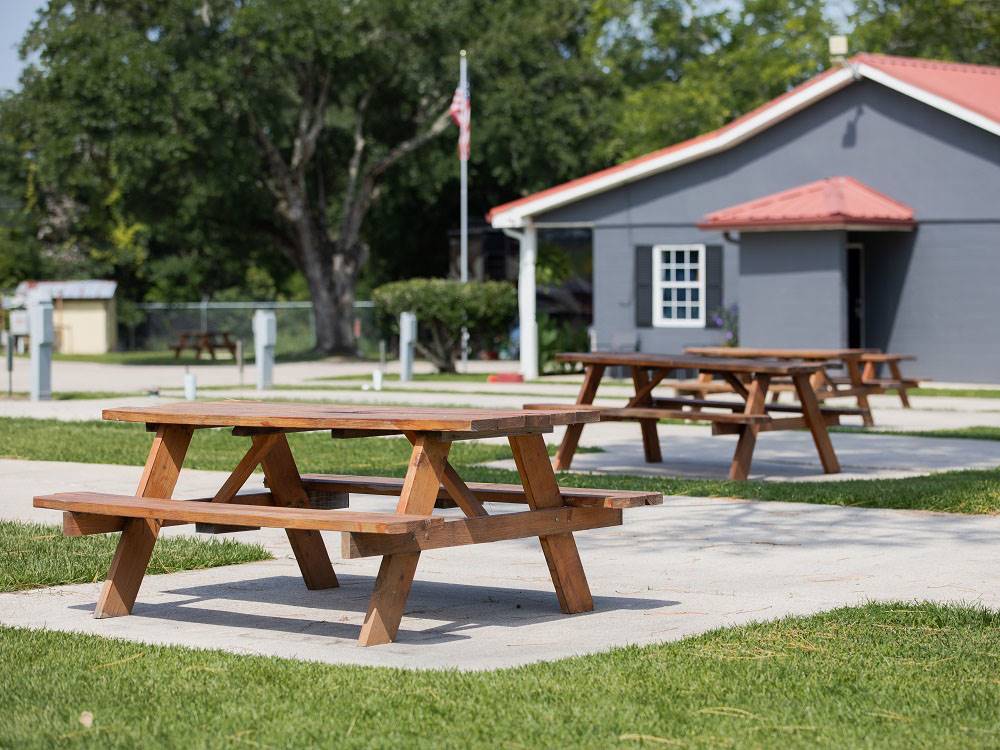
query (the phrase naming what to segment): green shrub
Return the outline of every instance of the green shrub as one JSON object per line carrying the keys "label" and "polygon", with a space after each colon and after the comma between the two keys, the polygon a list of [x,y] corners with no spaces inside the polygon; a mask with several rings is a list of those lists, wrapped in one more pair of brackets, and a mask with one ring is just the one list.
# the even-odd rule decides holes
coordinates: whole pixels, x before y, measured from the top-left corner
{"label": "green shrub", "polygon": [[414,312],[418,321],[417,350],[442,372],[454,372],[454,361],[460,356],[462,326],[468,328],[473,346],[483,349],[494,349],[505,337],[517,314],[517,297],[515,288],[507,282],[462,282],[446,279],[412,279],[382,285],[374,290],[373,298],[380,314],[390,319],[392,331],[398,332],[398,317],[403,312]]}

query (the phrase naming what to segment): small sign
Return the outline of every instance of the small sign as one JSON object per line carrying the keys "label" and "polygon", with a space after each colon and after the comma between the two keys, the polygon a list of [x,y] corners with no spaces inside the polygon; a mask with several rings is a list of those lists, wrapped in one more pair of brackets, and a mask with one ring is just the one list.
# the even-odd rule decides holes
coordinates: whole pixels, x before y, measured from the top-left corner
{"label": "small sign", "polygon": [[10,333],[15,336],[29,336],[29,322],[28,311],[24,309],[17,310],[11,310],[9,314],[10,328]]}

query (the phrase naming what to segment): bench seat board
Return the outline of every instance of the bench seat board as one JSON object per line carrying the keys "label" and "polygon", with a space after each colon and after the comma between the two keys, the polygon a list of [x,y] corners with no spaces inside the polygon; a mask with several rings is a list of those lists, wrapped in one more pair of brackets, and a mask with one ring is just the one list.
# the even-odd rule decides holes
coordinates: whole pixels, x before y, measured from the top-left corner
{"label": "bench seat board", "polygon": [[[303,474],[301,478],[304,488],[309,492],[335,489],[342,492],[377,495],[399,495],[403,487],[404,479],[372,476]],[[663,498],[661,493],[636,491],[600,490],[585,488],[559,487],[564,505],[578,507],[628,508],[662,504]],[[515,484],[469,482],[467,486],[481,502],[528,503],[523,487]],[[444,500],[451,497],[442,485],[437,498]]]}
{"label": "bench seat board", "polygon": [[597,507],[583,508],[558,507],[453,520],[415,533],[390,536],[352,533],[342,535],[342,556],[347,559],[391,554],[409,553],[441,548],[571,532],[622,525],[622,509]]}
{"label": "bench seat board", "polygon": [[35,507],[78,513],[129,518],[147,518],[160,520],[307,530],[323,530],[386,534],[405,534],[443,523],[441,518],[388,513],[312,509],[159,499],[86,492],[77,492],[38,496],[34,500]]}

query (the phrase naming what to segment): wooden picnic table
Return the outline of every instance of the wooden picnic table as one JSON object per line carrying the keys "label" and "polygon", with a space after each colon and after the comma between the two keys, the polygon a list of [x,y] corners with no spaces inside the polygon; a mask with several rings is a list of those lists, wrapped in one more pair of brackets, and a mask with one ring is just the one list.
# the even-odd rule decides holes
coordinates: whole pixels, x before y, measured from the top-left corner
{"label": "wooden picnic table", "polygon": [[[739,438],[729,470],[729,478],[739,480],[748,479],[758,432],[791,429],[809,429],[825,473],[837,473],[841,470],[826,427],[839,423],[840,415],[857,414],[859,410],[824,407],[819,404],[810,380],[821,366],[815,362],[632,353],[591,352],[558,354],[559,361],[584,365],[585,377],[577,398],[576,407],[592,405],[606,368],[613,365],[630,368],[635,393],[623,407],[592,407],[600,413],[602,421],[639,421],[646,462],[663,461],[656,427],[659,419],[679,419],[711,422],[713,434],[738,434]],[[731,400],[712,400],[683,395],[672,398],[654,397],[653,391],[670,373],[691,370],[723,378],[739,398]],[[553,463],[557,470],[569,469],[585,424],[580,422],[568,426]],[[789,378],[799,397],[799,404],[768,404],[766,398],[771,381],[777,378]],[[538,404],[525,407],[544,409],[554,405]]]}
{"label": "wooden picnic table", "polygon": [[[563,613],[591,611],[594,603],[572,533],[576,531],[622,524],[622,508],[662,503],[659,493],[559,488],[542,437],[557,425],[577,425],[599,419],[590,409],[545,411],[359,406],[228,401],[213,403],[187,402],[150,407],[105,409],[104,419],[144,423],[155,435],[135,497],[87,491],[36,496],[34,506],[64,511],[65,535],[122,532],[94,617],[102,618],[130,614],[161,526],[196,523],[196,529],[221,532],[269,527],[284,528],[308,589],[326,589],[339,585],[320,531],[342,531],[344,557],[382,555],[382,562],[358,642],[364,646],[394,641],[422,550],[538,536]],[[285,433],[328,429],[334,439],[403,434],[413,446],[405,478],[299,474]],[[189,501],[171,499],[194,429],[231,427],[233,435],[252,438],[249,449],[214,496]],[[465,483],[447,458],[452,441],[505,436],[512,449],[521,485]],[[400,497],[394,513],[331,509],[344,506],[350,492]],[[450,499],[464,511],[465,518],[449,519],[431,515],[437,501]],[[263,468],[267,490],[237,494],[258,465]],[[528,510],[490,515],[485,502],[526,504]]]}
{"label": "wooden picnic table", "polygon": [[228,331],[185,331],[179,333],[177,343],[171,347],[174,353],[174,358],[177,359],[185,349],[192,349],[199,360],[203,351],[209,354],[212,360],[216,360],[216,349],[223,349],[229,352],[232,357],[236,357],[236,345]]}
{"label": "wooden picnic table", "polygon": [[[820,401],[840,397],[854,397],[856,402],[864,426],[874,426],[868,396],[880,392],[875,384],[865,382],[862,368],[864,356],[876,353],[876,350],[857,348],[781,348],[697,346],[684,348],[686,353],[700,356],[799,361],[809,361],[820,365],[811,378],[815,395]],[[772,383],[772,399],[776,402],[781,391],[795,391],[794,385],[788,381]],[[829,370],[840,367],[846,372],[844,377],[831,376]],[[698,383],[678,387],[685,388],[698,388]],[[712,377],[700,379],[701,383],[710,382]]]}

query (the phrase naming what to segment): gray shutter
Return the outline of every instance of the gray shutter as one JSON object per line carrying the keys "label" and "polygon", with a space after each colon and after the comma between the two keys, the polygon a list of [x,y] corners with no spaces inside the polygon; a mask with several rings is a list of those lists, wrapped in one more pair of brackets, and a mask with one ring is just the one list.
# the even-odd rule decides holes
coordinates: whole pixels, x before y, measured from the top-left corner
{"label": "gray shutter", "polygon": [[635,281],[634,290],[635,322],[637,327],[651,327],[653,311],[652,288],[652,245],[639,245],[634,248],[634,269]]}
{"label": "gray shutter", "polygon": [[715,323],[715,318],[718,311],[722,309],[724,303],[723,292],[723,247],[719,245],[706,245],[706,328],[719,328]]}

